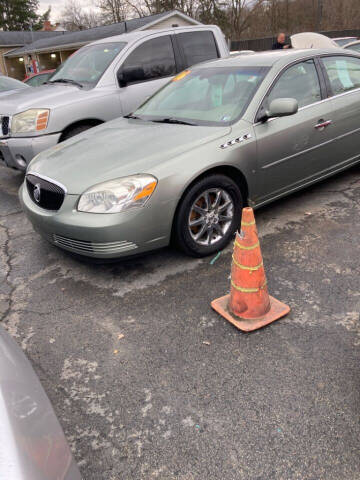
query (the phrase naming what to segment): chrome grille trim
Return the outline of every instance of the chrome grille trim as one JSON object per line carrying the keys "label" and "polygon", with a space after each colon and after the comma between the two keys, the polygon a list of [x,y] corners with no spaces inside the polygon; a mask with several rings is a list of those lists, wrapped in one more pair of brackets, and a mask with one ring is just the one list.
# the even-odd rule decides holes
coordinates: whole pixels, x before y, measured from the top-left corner
{"label": "chrome grille trim", "polygon": [[87,241],[78,240],[65,237],[56,234],[52,234],[52,239],[55,244],[60,246],[64,248],[70,249],[76,252],[82,253],[105,254],[110,254],[119,253],[138,248],[136,244],[127,241],[107,242],[99,242],[99,243]]}
{"label": "chrome grille trim", "polygon": [[[25,181],[28,193],[31,199],[37,206],[46,210],[53,211],[58,211],[61,207],[64,201],[66,194],[63,188],[56,183],[52,181],[30,173],[26,173]],[[36,189],[38,194],[37,197],[35,195]]]}
{"label": "chrome grille trim", "polygon": [[65,193],[66,194],[68,193],[67,190],[66,186],[59,182],[51,178],[44,175],[38,173],[34,171],[28,170],[30,171],[27,171],[26,175],[32,175],[40,178],[61,188]]}

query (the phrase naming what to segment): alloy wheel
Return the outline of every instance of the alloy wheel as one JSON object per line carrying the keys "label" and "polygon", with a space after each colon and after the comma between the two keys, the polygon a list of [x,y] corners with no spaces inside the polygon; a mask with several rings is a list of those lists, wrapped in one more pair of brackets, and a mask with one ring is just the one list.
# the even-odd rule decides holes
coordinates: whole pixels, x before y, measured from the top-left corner
{"label": "alloy wheel", "polygon": [[192,238],[198,245],[207,246],[213,245],[221,240],[226,234],[231,226],[234,215],[234,205],[231,197],[223,188],[213,188],[204,191],[197,197],[190,210],[188,221],[188,226],[189,232]]}

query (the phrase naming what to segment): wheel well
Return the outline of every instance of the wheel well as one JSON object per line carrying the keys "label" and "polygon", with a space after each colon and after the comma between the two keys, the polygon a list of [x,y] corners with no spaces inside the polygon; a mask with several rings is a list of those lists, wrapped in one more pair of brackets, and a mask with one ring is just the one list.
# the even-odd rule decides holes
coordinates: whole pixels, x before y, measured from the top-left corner
{"label": "wheel well", "polygon": [[219,166],[206,171],[197,177],[187,186],[178,202],[173,219],[172,226],[172,232],[171,236],[173,239],[174,228],[174,224],[177,214],[180,205],[182,200],[188,191],[195,183],[204,178],[210,175],[215,174],[220,174],[225,175],[234,180],[238,185],[243,196],[244,206],[247,206],[248,194],[248,185],[245,177],[242,172],[235,167],[231,166]]}
{"label": "wheel well", "polygon": [[73,123],[67,126],[62,132],[59,140],[59,144],[61,142],[66,134],[73,129],[84,125],[89,125],[90,127],[94,127],[103,123],[105,123],[101,120],[97,119],[85,119]]}

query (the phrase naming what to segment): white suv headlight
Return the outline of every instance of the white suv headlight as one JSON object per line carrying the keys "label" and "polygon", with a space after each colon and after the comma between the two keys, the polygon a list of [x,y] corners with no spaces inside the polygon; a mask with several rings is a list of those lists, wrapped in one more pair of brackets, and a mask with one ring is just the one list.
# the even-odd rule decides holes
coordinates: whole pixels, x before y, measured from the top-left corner
{"label": "white suv headlight", "polygon": [[94,213],[118,213],[132,208],[144,206],[156,188],[157,183],[157,179],[150,175],[142,174],[121,178],[98,184],[85,191],[81,196],[77,207],[78,211]]}
{"label": "white suv headlight", "polygon": [[45,130],[47,127],[49,116],[50,111],[47,109],[29,109],[29,110],[16,114],[12,117],[11,126],[11,133],[15,134],[18,133],[27,133]]}

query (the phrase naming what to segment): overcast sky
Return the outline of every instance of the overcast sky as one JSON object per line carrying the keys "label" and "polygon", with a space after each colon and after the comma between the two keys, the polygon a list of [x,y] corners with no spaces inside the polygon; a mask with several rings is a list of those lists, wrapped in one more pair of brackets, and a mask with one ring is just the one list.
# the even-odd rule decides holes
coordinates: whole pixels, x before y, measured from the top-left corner
{"label": "overcast sky", "polygon": [[[51,6],[51,21],[54,22],[58,19],[65,4],[66,4],[66,0],[40,0],[39,5],[40,5],[39,9],[40,13],[43,13],[47,10],[48,6]],[[77,0],[85,9],[88,8],[93,8],[94,4],[95,3],[91,0]]]}

